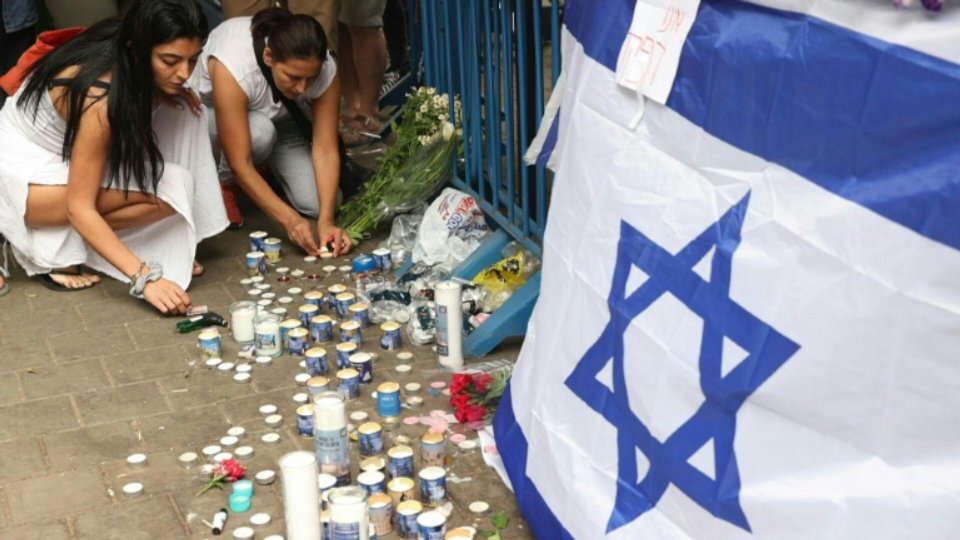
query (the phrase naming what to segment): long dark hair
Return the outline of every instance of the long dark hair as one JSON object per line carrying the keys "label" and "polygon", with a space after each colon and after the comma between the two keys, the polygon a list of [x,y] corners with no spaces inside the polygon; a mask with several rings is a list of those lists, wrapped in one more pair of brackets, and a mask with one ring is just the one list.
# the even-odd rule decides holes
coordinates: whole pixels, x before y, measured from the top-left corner
{"label": "long dark hair", "polygon": [[106,20],[96,24],[45,56],[32,67],[17,106],[24,108],[32,107],[35,116],[43,94],[49,90],[58,73],[71,66],[80,67],[66,86],[67,120],[61,155],[65,161],[69,158],[84,109],[83,104],[93,83],[106,73],[111,72],[111,83],[107,93],[107,114],[111,131],[108,172],[108,187],[116,185],[125,191],[129,190],[131,177],[140,191],[155,192],[163,171],[163,161],[152,126],[153,101],[156,91],[151,61],[152,47],[181,38],[199,38],[205,40],[208,34],[207,22],[195,0],[135,0],[119,20]]}
{"label": "long dark hair", "polygon": [[292,58],[307,60],[317,57],[322,62],[326,59],[328,45],[327,38],[322,26],[312,17],[302,14],[293,14],[283,8],[267,8],[254,15],[251,25],[251,32],[254,37],[262,38],[270,49],[274,59],[279,62]]}

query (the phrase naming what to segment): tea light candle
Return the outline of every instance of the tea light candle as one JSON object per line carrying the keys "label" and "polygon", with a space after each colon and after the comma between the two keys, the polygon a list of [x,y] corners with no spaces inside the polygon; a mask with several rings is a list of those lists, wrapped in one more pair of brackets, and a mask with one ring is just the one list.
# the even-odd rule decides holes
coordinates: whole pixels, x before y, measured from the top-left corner
{"label": "tea light candle", "polygon": [[281,438],[280,434],[272,432],[263,434],[261,437],[261,441],[269,445],[274,445],[279,443]]}
{"label": "tea light candle", "polygon": [[185,469],[189,469],[196,465],[198,459],[198,455],[194,452],[185,452],[180,454],[178,458],[178,462],[181,468]]}
{"label": "tea light candle", "polygon": [[128,466],[132,468],[141,468],[145,466],[147,461],[147,455],[140,453],[135,453],[127,457],[126,461]]}
{"label": "tea light candle", "polygon": [[274,415],[277,411],[277,407],[272,404],[264,404],[259,407],[259,411],[262,415],[267,416]]}
{"label": "tea light candle", "polygon": [[232,436],[237,438],[238,440],[244,438],[246,434],[246,429],[240,426],[236,426],[228,429],[227,432],[228,436]]}

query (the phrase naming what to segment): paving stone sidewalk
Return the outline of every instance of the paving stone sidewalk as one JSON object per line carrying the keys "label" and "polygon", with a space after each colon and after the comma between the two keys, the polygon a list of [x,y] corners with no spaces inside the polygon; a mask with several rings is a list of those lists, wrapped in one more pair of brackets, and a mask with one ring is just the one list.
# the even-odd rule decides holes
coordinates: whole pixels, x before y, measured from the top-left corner
{"label": "paving stone sidewalk", "polygon": [[[178,335],[174,331],[176,319],[162,317],[144,302],[130,298],[125,285],[108,279],[92,289],[70,293],[50,292],[15,268],[11,293],[0,299],[0,538],[7,540],[213,538],[206,524],[218,508],[227,506],[227,492],[212,491],[198,498],[193,495],[206,483],[196,470],[182,470],[176,456],[217,442],[231,426],[243,426],[256,454],[244,462],[251,474],[263,469],[276,469],[279,456],[295,449],[313,450],[312,440],[297,437],[294,394],[305,390],[294,382],[299,362],[284,354],[268,366],[254,366],[251,384],[237,384],[229,377],[204,368],[195,345],[196,334]],[[516,509],[515,499],[478,452],[462,454],[451,448],[451,474],[470,481],[448,484],[454,511],[448,523],[490,528],[490,515],[503,510],[510,515],[509,527],[501,533],[504,540],[533,538]],[[192,300],[226,316],[230,302],[248,298],[240,281],[245,275],[246,233],[261,228],[281,237],[282,230],[254,214],[243,231],[228,231],[200,245],[199,259],[207,273],[195,280],[189,292]],[[375,380],[426,383],[444,378],[429,347],[410,347],[404,334],[404,349],[414,353],[413,372],[407,376],[395,375],[396,355],[384,351],[374,366]],[[256,486],[251,513],[231,515],[223,539],[256,512],[269,512],[274,521],[257,530],[257,539],[284,532],[280,481],[270,486]],[[277,405],[285,420],[279,430],[268,427],[257,409],[268,402]],[[363,410],[376,419],[371,387],[365,386],[361,400],[348,404],[348,412]],[[120,488],[130,481],[142,482],[146,492],[136,499],[125,499]],[[147,467],[131,471],[124,459],[135,451],[148,455]],[[417,416],[445,406],[445,398],[424,393],[426,403]],[[476,518],[466,506],[476,500],[489,501],[492,513]],[[367,329],[362,350],[379,351],[376,328]],[[238,346],[223,332],[224,358],[235,359]],[[261,443],[261,434],[277,430],[283,438],[277,446]],[[490,358],[516,358],[517,345],[494,352]],[[404,425],[399,431],[415,439],[425,427]],[[301,257],[287,253],[284,263],[294,268],[303,266]],[[323,286],[346,280],[336,274],[322,281]],[[357,468],[356,443],[351,443],[354,476]],[[371,251],[377,242],[367,241],[361,249]],[[304,290],[318,282],[304,281]]]}

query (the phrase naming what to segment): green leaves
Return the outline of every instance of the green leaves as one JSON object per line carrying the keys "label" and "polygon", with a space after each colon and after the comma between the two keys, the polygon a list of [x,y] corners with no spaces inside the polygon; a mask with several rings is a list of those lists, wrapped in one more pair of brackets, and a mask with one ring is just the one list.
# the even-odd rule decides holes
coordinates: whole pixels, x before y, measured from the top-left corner
{"label": "green leaves", "polygon": [[492,517],[492,523],[498,530],[502,530],[506,528],[509,522],[509,519],[506,513],[501,512],[497,514]]}

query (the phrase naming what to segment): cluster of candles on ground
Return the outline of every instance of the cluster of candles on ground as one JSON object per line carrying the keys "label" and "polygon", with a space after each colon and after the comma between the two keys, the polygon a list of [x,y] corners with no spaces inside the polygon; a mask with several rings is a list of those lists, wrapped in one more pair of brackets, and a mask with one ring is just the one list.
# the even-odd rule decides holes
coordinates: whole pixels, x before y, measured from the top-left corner
{"label": "cluster of candles on ground", "polygon": [[[242,346],[241,355],[255,356],[259,364],[285,353],[302,358],[306,373],[299,374],[296,381],[309,389],[297,410],[299,434],[315,438],[315,452],[293,452],[282,457],[280,463],[288,538],[292,540],[369,539],[394,530],[399,538],[434,540],[471,537],[470,531],[446,531],[446,515],[440,510],[446,503],[446,443],[444,433],[426,432],[420,440],[421,470],[415,475],[412,447],[400,443],[385,451],[383,429],[396,429],[401,408],[400,383],[382,382],[375,393],[378,413],[384,423],[366,422],[359,425],[357,435],[362,460],[356,486],[351,485],[346,402],[359,397],[361,385],[372,384],[375,353],[361,352],[363,330],[370,325],[370,308],[343,284],[305,291],[295,285],[305,279],[317,281],[338,272],[359,282],[372,274],[386,274],[393,267],[389,249],[379,249],[356,258],[351,265],[334,266],[334,255],[325,249],[319,257],[306,257],[304,261],[312,273],[281,267],[269,270],[281,260],[282,242],[259,231],[250,234],[250,251],[247,255],[248,278],[242,281],[255,300],[236,302],[230,306],[230,327],[233,339]],[[460,348],[460,284],[442,281],[436,285],[437,303],[447,320],[438,321],[437,345],[441,364],[454,369],[462,367]],[[219,331],[207,328],[198,336],[198,345],[209,368],[232,369],[221,357]],[[389,320],[380,325],[379,345],[382,350],[395,351],[402,346],[401,326]],[[420,408],[424,400],[415,394],[421,385],[411,382],[405,386],[407,407]],[[267,281],[268,272],[275,274],[278,288],[291,285],[280,298]],[[237,383],[250,382],[249,369],[234,374]],[[402,363],[395,368],[399,374],[409,373],[411,366]],[[357,411],[350,419],[367,420],[367,414]],[[320,345],[332,344],[339,338],[332,353]],[[297,305],[295,317],[288,317],[290,307]],[[417,496],[415,478],[419,478],[419,492]]]}

